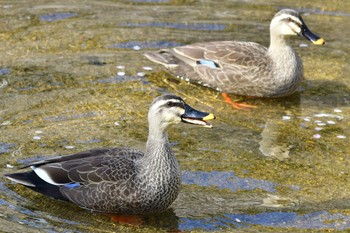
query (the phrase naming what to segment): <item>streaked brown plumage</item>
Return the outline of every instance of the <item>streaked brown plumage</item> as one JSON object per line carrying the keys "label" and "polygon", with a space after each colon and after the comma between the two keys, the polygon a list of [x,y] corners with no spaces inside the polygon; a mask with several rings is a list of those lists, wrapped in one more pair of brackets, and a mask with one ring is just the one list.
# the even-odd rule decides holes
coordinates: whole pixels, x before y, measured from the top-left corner
{"label": "streaked brown plumage", "polygon": [[163,95],[153,101],[148,114],[149,132],[145,153],[129,148],[95,149],[71,155],[41,161],[30,164],[21,168],[31,167],[32,171],[10,174],[6,174],[7,178],[43,194],[54,198],[73,202],[83,208],[97,212],[124,214],[145,214],[163,211],[175,200],[180,190],[181,182],[181,172],[176,158],[173,154],[168,140],[167,129],[170,125],[181,122],[211,127],[207,120],[215,119],[215,115],[197,111],[185,103],[180,97],[172,95]]}
{"label": "streaked brown plumage", "polygon": [[298,12],[294,10],[286,9],[277,13],[272,20],[270,26],[270,48],[251,42],[222,41],[197,43],[158,51],[145,53],[146,57],[155,62],[163,65],[172,73],[177,76],[185,78],[192,82],[201,84],[219,91],[238,95],[260,97],[278,97],[290,95],[297,90],[303,77],[303,67],[300,59],[291,46],[288,45],[287,36],[302,35],[315,44],[324,44],[324,40],[311,32],[307,27]]}

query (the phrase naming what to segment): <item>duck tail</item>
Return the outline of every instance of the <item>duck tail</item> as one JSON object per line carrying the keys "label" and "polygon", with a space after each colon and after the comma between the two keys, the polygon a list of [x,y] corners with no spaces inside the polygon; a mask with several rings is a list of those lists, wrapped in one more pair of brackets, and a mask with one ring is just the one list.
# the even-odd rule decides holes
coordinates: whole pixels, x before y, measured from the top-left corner
{"label": "duck tail", "polygon": [[35,191],[47,196],[62,200],[68,200],[67,198],[62,195],[60,191],[60,187],[55,185],[50,184],[41,179],[34,171],[28,171],[30,172],[17,173],[9,174],[5,174],[5,177],[14,182],[25,186]]}
{"label": "duck tail", "polygon": [[37,174],[31,174],[34,172],[25,172],[23,173],[17,173],[9,174],[5,174],[5,177],[9,179],[10,180],[28,187],[34,187],[36,186],[34,180],[35,182],[35,176],[32,176]]}
{"label": "duck tail", "polygon": [[153,62],[160,64],[168,68],[173,68],[178,66],[177,61],[179,60],[167,49],[163,49],[165,50],[161,50],[154,52],[147,52],[143,55]]}

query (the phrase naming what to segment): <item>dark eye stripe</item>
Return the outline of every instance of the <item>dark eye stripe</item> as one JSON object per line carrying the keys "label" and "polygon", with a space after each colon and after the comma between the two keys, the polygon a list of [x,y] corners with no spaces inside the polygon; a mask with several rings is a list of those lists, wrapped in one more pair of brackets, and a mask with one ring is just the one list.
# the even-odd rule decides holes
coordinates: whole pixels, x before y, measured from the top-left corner
{"label": "dark eye stripe", "polygon": [[294,20],[290,17],[289,16],[286,20],[285,18],[286,21],[295,23],[297,26],[301,27],[302,25],[302,24]]}
{"label": "dark eye stripe", "polygon": [[170,108],[173,107],[177,107],[184,108],[184,107],[183,103],[179,102],[168,101],[168,102],[161,106],[162,107]]}

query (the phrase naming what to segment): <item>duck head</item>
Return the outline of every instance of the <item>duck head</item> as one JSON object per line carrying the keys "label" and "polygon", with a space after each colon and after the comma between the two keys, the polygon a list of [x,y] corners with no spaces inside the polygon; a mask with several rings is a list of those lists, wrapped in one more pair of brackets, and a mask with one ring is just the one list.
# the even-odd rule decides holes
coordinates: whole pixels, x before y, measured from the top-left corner
{"label": "duck head", "polygon": [[199,111],[186,104],[183,99],[179,97],[174,95],[168,94],[156,98],[151,105],[148,115],[148,119],[150,124],[155,123],[161,128],[166,129],[169,125],[176,124],[181,122],[191,124],[198,125],[211,128],[212,126],[208,121],[216,118],[215,117],[214,114]]}
{"label": "duck head", "polygon": [[302,36],[314,44],[319,45],[323,45],[325,42],[325,40],[317,35],[310,31],[300,15],[297,11],[290,9],[283,9],[276,14],[272,20],[270,26],[270,31],[271,35],[288,36],[297,35]]}

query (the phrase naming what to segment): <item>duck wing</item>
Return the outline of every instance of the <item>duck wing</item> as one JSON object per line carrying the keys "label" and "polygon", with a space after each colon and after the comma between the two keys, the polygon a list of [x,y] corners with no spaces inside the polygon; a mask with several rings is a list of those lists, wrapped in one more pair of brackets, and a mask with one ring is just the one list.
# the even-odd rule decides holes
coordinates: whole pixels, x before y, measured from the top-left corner
{"label": "duck wing", "polygon": [[[206,65],[211,68],[220,68],[232,66],[240,66],[245,67],[254,66],[259,63],[263,60],[267,59],[266,55],[267,51],[267,48],[263,46],[253,42],[222,41],[215,42],[197,43],[189,45],[178,47],[172,49],[174,56],[190,65],[194,66],[201,65]],[[215,66],[210,66],[209,63],[202,63],[206,61],[209,62],[213,62]]]}
{"label": "duck wing", "polygon": [[[130,205],[132,205],[131,196],[134,196],[138,188],[137,168],[134,162],[143,156],[141,152],[134,150],[127,149],[123,150],[111,150],[98,157],[93,158],[81,159],[79,164],[75,162],[69,161],[61,163],[61,169],[65,170],[68,177],[71,183],[60,186],[60,191],[65,198],[85,209],[97,212],[105,212],[109,213],[116,212],[123,212],[130,211]],[[135,206],[139,201],[135,198]]]}
{"label": "duck wing", "polygon": [[[71,155],[53,158],[32,163],[21,168],[31,167],[34,171],[10,174],[6,175],[9,179],[26,186],[40,193],[57,199],[70,200],[84,207],[83,198],[76,193],[85,196],[87,190],[91,190],[92,186],[100,185],[106,183],[113,183],[117,186],[121,186],[132,178],[135,170],[135,161],[144,156],[143,153],[137,150],[126,148],[114,148],[110,149],[97,149],[86,151]],[[94,190],[98,192],[101,190]]]}
{"label": "duck wing", "polygon": [[[174,48],[172,52],[174,56],[193,68],[197,75],[186,76],[192,81],[197,82],[215,89],[219,89],[220,91],[242,95],[259,96],[261,92],[264,92],[264,87],[255,83],[265,83],[264,78],[269,79],[272,74],[271,66],[272,62],[267,55],[267,48],[256,43],[250,42],[221,41],[221,42],[198,43],[190,45]],[[178,66],[177,71],[181,70]]]}
{"label": "duck wing", "polygon": [[271,86],[272,68],[272,61],[267,54],[267,48],[263,46],[253,42],[223,41],[209,42],[198,43],[177,47],[170,49],[164,49],[154,52],[145,53],[145,56],[152,61],[165,66],[170,72],[179,77],[183,77],[194,83],[198,83],[203,85],[223,92],[232,93],[239,95],[256,96],[266,96],[270,95],[269,88]]}
{"label": "duck wing", "polygon": [[26,166],[26,167],[30,166],[38,176],[47,182],[54,185],[62,185],[74,183],[79,183],[83,184],[88,183],[106,181],[114,181],[127,178],[128,171],[135,169],[134,164],[135,160],[143,156],[143,153],[137,150],[126,148],[114,148],[110,149],[97,149],[86,151],[71,155],[54,158],[33,163]]}

